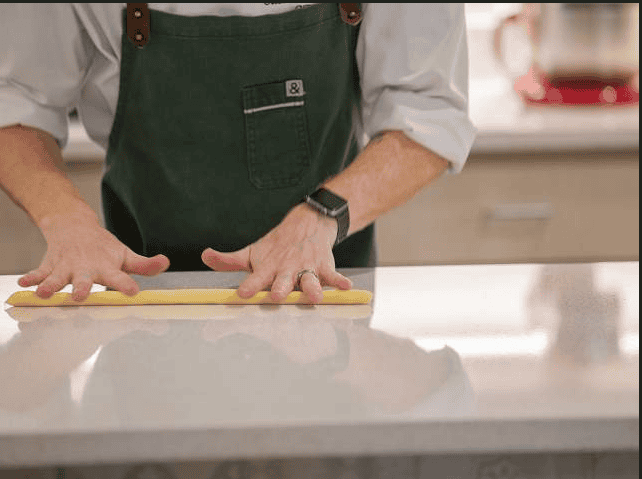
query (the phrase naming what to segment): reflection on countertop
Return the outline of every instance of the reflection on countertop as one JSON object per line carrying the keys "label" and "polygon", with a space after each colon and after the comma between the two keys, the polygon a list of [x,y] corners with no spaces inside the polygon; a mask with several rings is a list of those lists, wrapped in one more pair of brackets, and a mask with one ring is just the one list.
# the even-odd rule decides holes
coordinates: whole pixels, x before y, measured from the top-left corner
{"label": "reflection on countertop", "polygon": [[[607,418],[638,421],[639,343],[632,339],[639,331],[639,266],[638,262],[577,265],[495,265],[419,267],[388,267],[342,271],[353,279],[355,288],[375,290],[372,305],[301,306],[297,305],[94,306],[58,308],[9,308],[0,313],[0,443],[51,434],[69,435],[174,431],[233,430],[250,427],[278,428],[333,425],[413,424],[418,427],[465,422],[491,430],[495,420],[590,420],[593,428],[610,427]],[[135,277],[143,289],[186,287],[220,287],[238,282],[244,273],[166,273],[154,278]],[[0,295],[3,300],[16,290],[17,275],[0,277]],[[627,433],[614,438],[595,429],[590,436],[597,441],[631,441]],[[149,447],[132,440],[128,458],[140,460]],[[542,422],[541,447],[551,440],[550,434],[564,435],[564,429],[548,430]],[[417,438],[398,439],[388,447],[408,447]],[[501,442],[501,436],[474,447],[491,449]],[[10,460],[0,454],[0,465]],[[109,450],[105,442],[101,454]]]}
{"label": "reflection on countertop", "polygon": [[[363,323],[371,316],[371,305],[316,307],[282,305],[192,305],[184,306],[88,307],[54,308],[7,308],[6,315],[19,323],[19,332],[4,340],[0,350],[0,381],[10,391],[1,398],[0,425],[8,419],[13,431],[33,430],[35,416],[57,402],[56,421],[44,420],[37,428],[102,429],[164,427],[192,427],[204,424],[320,420],[345,421],[374,416],[426,414],[448,415],[471,409],[471,392],[458,355],[450,347],[427,353],[411,341],[373,330]],[[185,285],[185,274],[165,274],[155,288],[167,287],[167,277],[173,286]]]}
{"label": "reflection on countertop", "polygon": [[[379,414],[403,414],[422,406],[424,411],[447,414],[467,406],[465,394],[467,383],[457,354],[450,348],[432,352],[423,351],[412,342],[381,333],[347,319],[315,317],[307,311],[296,315],[290,307],[244,308],[244,312],[210,309],[211,319],[167,319],[167,310],[154,317],[153,309],[166,309],[162,307],[138,307],[119,318],[86,311],[61,311],[19,324],[20,333],[3,345],[0,355],[0,381],[7,392],[0,401],[0,424],[10,416],[11,431],[32,431],[34,415],[55,404],[57,410],[55,423],[49,417],[37,426],[40,431],[49,427],[97,430],[188,427],[222,424],[316,420],[348,421]],[[11,308],[7,314],[23,320],[22,308]],[[431,406],[439,392],[447,396]],[[31,420],[24,422],[14,415],[18,413]]]}

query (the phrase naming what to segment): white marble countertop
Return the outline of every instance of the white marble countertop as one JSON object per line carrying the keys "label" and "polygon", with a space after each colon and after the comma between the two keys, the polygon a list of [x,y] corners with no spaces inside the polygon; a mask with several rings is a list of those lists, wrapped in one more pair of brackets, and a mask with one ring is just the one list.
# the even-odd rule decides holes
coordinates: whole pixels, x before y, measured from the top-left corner
{"label": "white marble countertop", "polygon": [[[527,451],[638,450],[639,442],[639,262],[580,265],[519,265],[408,267],[342,270],[354,279],[355,288],[374,289],[374,303],[360,306],[163,306],[44,308],[3,308],[0,319],[0,467],[246,458]],[[244,273],[167,273],[154,278],[136,277],[143,289],[237,285]],[[0,299],[3,303],[17,288],[17,276],[1,276]],[[562,315],[555,306],[563,297],[572,307]],[[608,305],[600,314],[585,305]],[[609,349],[618,354],[607,359],[601,354]],[[587,352],[594,362],[586,362],[582,352]],[[594,318],[584,325],[578,317]]]}

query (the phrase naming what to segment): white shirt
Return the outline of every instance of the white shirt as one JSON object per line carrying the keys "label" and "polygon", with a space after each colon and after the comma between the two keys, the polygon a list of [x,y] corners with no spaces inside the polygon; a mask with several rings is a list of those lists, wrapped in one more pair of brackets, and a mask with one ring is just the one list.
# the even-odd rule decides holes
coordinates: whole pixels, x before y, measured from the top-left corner
{"label": "white shirt", "polygon": [[[387,4],[363,4],[363,18],[356,51],[362,91],[362,111],[353,120],[360,149],[378,132],[384,130],[403,130],[410,138],[451,162],[448,173],[459,173],[463,168],[477,132],[468,115],[468,63],[464,4]],[[126,4],[114,3],[65,4],[0,3],[0,127],[18,124],[35,127],[50,133],[64,149],[68,140],[68,113],[75,106],[78,110],[80,119],[90,138],[106,150],[117,106],[121,57],[122,11]],[[252,16],[281,13],[297,8],[297,4],[172,4],[150,3],[149,8],[179,15]]]}

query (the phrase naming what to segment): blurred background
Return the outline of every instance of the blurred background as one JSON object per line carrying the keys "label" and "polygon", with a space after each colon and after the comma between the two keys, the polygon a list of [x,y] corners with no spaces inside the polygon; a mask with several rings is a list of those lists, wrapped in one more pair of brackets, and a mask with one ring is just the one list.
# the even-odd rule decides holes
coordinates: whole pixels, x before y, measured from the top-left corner
{"label": "blurred background", "polygon": [[[556,263],[639,260],[639,4],[466,4],[470,74],[470,115],[479,132],[467,164],[460,175],[444,176],[405,205],[377,221],[380,265],[470,264],[479,263]],[[22,211],[0,193],[0,274],[21,274],[38,266],[47,248],[43,237]],[[73,110],[70,114],[70,141],[63,154],[69,174],[87,201],[100,214],[100,182],[105,152],[88,139]]]}

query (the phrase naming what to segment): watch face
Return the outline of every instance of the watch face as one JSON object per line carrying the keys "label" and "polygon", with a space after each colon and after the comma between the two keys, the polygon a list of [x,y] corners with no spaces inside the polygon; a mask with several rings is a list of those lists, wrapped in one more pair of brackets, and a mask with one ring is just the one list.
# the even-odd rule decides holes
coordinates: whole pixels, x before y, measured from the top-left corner
{"label": "watch face", "polygon": [[319,189],[310,195],[311,199],[320,204],[326,208],[331,212],[336,212],[340,210],[347,205],[347,202],[341,198],[324,189]]}

